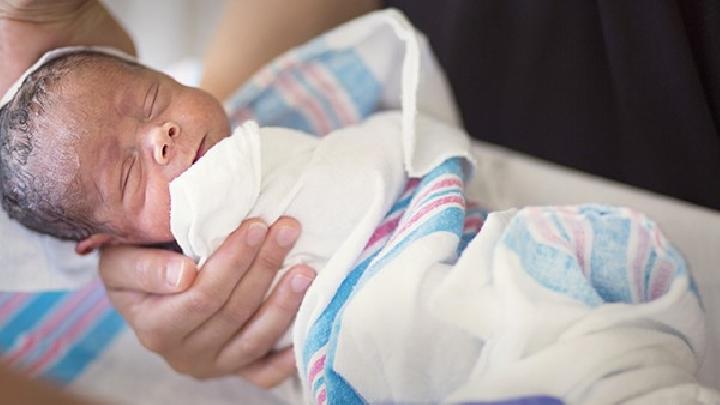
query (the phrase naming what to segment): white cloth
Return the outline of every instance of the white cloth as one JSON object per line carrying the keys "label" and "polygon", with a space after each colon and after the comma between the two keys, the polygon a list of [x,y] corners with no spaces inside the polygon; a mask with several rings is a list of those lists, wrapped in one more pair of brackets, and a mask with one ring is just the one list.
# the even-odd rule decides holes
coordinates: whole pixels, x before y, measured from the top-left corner
{"label": "white cloth", "polygon": [[[300,263],[307,264],[320,271],[334,255],[345,264],[355,259],[377,224],[402,190],[409,172],[422,174],[449,156],[469,156],[469,142],[462,130],[445,125],[431,118],[419,118],[417,135],[422,141],[404,139],[400,112],[378,113],[359,125],[338,130],[322,138],[315,138],[296,130],[280,128],[260,128],[253,122],[247,122],[212,148],[196,163],[171,183],[171,230],[184,253],[200,262],[204,262],[245,218],[260,218],[270,224],[282,215],[293,216],[303,225],[302,236],[285,259],[285,267]],[[409,142],[416,143],[414,155],[405,158],[404,148]],[[447,137],[438,137],[437,133],[445,133]]]}

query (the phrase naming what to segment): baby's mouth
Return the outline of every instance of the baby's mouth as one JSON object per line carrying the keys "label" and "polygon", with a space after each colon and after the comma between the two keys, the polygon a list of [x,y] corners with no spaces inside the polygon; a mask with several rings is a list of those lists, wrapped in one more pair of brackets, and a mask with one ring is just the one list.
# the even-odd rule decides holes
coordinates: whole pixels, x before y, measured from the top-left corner
{"label": "baby's mouth", "polygon": [[194,158],[191,164],[195,164],[205,153],[206,152],[204,148],[207,134],[202,139],[200,144],[197,150]]}

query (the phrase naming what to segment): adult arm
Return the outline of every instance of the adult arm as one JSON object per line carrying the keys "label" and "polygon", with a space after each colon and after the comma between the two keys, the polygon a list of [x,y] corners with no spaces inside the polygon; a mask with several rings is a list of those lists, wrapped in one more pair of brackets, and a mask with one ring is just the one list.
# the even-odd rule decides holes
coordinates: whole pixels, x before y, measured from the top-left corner
{"label": "adult arm", "polygon": [[214,38],[210,41],[204,62],[204,74],[200,86],[221,100],[225,99],[260,68],[276,56],[293,47],[299,45],[341,23],[380,7],[380,0],[354,0],[350,1],[334,0],[252,0],[250,1],[228,1]]}
{"label": "adult arm", "polygon": [[[177,370],[199,377],[207,377],[236,373],[261,386],[273,386],[295,372],[291,349],[275,353],[270,349],[289,326],[305,291],[315,273],[303,267],[291,270],[276,287],[268,299],[264,300],[273,278],[299,231],[299,224],[284,218],[270,230],[270,238],[264,241],[267,228],[263,226],[253,241],[248,240],[247,225],[239,229],[208,262],[195,283],[196,266],[188,259],[176,253],[128,246],[106,249],[101,253],[100,272],[107,285],[110,298],[129,323],[145,346],[161,354]],[[0,85],[0,91],[4,92],[16,78],[44,52],[55,47],[70,45],[103,45],[114,46],[134,55],[134,46],[128,35],[100,3],[92,0],[0,0]]]}
{"label": "adult arm", "polygon": [[101,45],[115,47],[134,55],[135,47],[129,35],[98,0],[0,0],[0,65],[0,94],[4,93],[20,75],[46,51],[62,46],[81,45]]}
{"label": "adult arm", "polygon": [[3,403],[12,404],[45,404],[68,405],[80,405],[94,403],[83,399],[72,396],[47,383],[35,380],[25,375],[20,374],[7,368],[4,364],[0,363],[0,396]]}

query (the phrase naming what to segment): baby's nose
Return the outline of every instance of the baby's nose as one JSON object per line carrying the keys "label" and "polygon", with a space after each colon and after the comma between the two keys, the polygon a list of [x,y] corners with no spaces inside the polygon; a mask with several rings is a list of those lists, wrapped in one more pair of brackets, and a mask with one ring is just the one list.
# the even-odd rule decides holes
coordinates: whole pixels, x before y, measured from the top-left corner
{"label": "baby's nose", "polygon": [[166,165],[171,161],[174,150],[174,143],[175,139],[180,133],[180,128],[175,122],[166,122],[161,127],[156,129],[151,136],[152,136],[153,150],[153,157],[156,162],[161,165]]}

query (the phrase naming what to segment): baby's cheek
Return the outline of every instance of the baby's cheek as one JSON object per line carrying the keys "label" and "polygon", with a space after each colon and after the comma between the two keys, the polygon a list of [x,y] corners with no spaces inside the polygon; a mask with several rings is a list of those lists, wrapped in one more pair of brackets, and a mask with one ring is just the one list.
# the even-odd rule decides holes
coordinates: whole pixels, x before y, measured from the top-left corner
{"label": "baby's cheek", "polygon": [[149,242],[159,242],[157,243],[172,241],[173,239],[170,229],[170,205],[169,190],[167,185],[154,187],[149,185],[146,194],[145,204],[141,213],[139,224],[140,232],[147,238]]}

